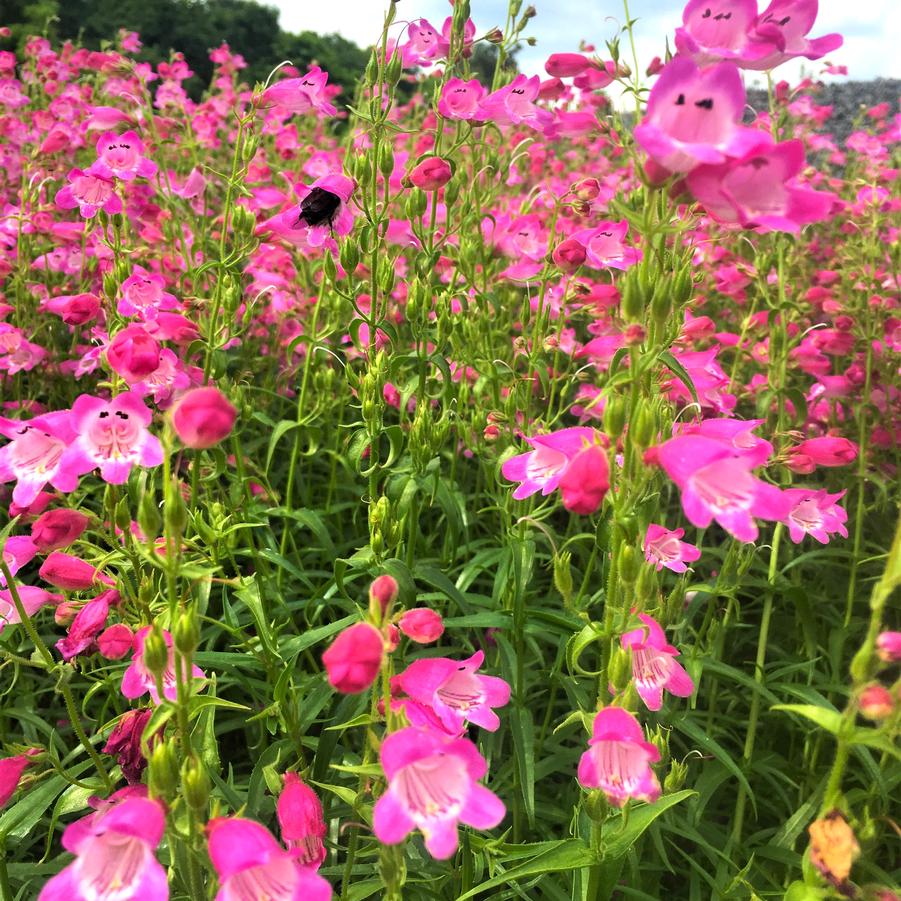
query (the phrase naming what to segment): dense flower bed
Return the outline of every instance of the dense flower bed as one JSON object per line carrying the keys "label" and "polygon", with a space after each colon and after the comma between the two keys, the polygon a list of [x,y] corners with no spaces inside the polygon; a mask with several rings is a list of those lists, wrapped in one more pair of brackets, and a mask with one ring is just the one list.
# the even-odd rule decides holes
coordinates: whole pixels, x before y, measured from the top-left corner
{"label": "dense flower bed", "polygon": [[[216,76],[200,104],[181,88],[191,73],[179,54],[155,69],[133,60],[141,41],[130,33],[102,52],[30,38],[20,55],[0,52],[0,500],[0,741],[0,897],[104,901],[349,899],[896,898],[899,681],[901,641],[891,594],[901,580],[901,531],[894,538],[901,434],[898,173],[901,120],[882,105],[841,145],[828,136],[828,109],[777,76],[787,59],[825,60],[843,39],[816,32],[816,0],[689,2],[669,53],[641,73],[630,22],[600,51],[591,46],[548,56],[546,79],[511,73],[503,63],[535,13],[512,0],[506,27],[479,36],[462,0],[440,29],[393,4],[351,108],[338,111],[327,72],[283,67],[255,89],[240,82],[244,61],[224,45],[211,52]],[[499,47],[493,84],[474,78],[467,62],[476,40]],[[768,73],[768,110],[747,121],[746,72]],[[615,110],[603,89],[626,89],[628,116]]]}

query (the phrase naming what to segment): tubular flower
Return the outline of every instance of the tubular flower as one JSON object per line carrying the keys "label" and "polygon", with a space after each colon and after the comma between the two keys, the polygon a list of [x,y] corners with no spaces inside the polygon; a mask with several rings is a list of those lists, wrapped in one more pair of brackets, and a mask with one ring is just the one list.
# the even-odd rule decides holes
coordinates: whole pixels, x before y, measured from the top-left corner
{"label": "tubular flower", "polygon": [[540,491],[544,497],[554,491],[567,467],[578,452],[596,440],[597,431],[588,427],[571,427],[547,434],[526,438],[527,443],[532,446],[532,450],[506,460],[502,467],[503,476],[511,481],[521,482],[512,495],[515,499],[522,500]]}
{"label": "tubular flower", "polygon": [[696,562],[701,556],[701,552],[696,546],[680,540],[684,535],[684,529],[668,530],[663,526],[651,523],[648,527],[645,537],[644,548],[646,561],[654,566],[658,572],[665,567],[674,572],[683,573],[687,571],[687,563]]}
{"label": "tubular flower", "polygon": [[667,643],[664,631],[653,618],[644,613],[637,616],[644,626],[625,633],[621,636],[621,647],[631,649],[633,681],[639,695],[649,709],[655,711],[660,709],[664,690],[677,697],[689,697],[694,691],[694,682],[682,666],[675,658],[679,654],[679,650]]}

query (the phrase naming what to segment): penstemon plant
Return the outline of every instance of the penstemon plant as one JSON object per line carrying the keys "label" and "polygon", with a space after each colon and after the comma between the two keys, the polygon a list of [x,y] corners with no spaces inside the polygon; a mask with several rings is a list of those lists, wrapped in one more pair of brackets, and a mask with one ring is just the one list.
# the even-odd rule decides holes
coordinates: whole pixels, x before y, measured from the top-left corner
{"label": "penstemon plant", "polygon": [[[36,37],[0,54],[0,607],[0,899],[255,901],[686,898],[898,899],[897,826],[890,803],[901,779],[901,645],[895,593],[901,582],[897,479],[901,441],[900,117],[880,107],[839,147],[811,79],[794,87],[773,75],[789,59],[825,60],[843,38],[815,33],[816,0],[689,1],[672,46],[641,71],[631,13],[600,55],[592,45],[547,56],[546,79],[517,72],[514,61],[537,10],[510,0],[504,27],[478,32],[469,0],[457,0],[441,29],[391,0],[365,72],[344,109],[326,71],[282,63],[262,85],[241,82],[245,61],[224,44],[211,52],[215,76],[199,101],[185,91],[191,70],[181,53],[152,68],[134,32],[97,51]],[[745,81],[765,72],[768,104],[749,116]],[[489,78],[475,64],[483,50],[496,62]]]}

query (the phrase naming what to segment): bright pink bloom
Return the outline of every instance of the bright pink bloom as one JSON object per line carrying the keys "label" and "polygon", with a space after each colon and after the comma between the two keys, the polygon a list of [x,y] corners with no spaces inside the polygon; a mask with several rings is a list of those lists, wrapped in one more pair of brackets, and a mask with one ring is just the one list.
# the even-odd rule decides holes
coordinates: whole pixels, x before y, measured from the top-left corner
{"label": "bright pink bloom", "polygon": [[429,730],[411,727],[390,734],[383,742],[380,751],[381,762],[388,782],[388,790],[377,800],[373,813],[373,826],[377,839],[386,844],[396,844],[403,841],[412,830],[418,829],[422,832],[427,850],[436,859],[447,859],[453,855],[458,845],[457,823],[461,822],[478,829],[491,829],[500,823],[506,813],[504,803],[493,793],[477,782],[487,773],[487,763],[473,743],[463,738],[451,738]]}
{"label": "bright pink bloom", "polygon": [[787,467],[798,474],[810,474],[817,466],[830,467],[835,467],[848,465],[855,460],[858,454],[858,447],[855,442],[842,437],[830,436],[825,436],[806,440],[788,450]]}
{"label": "bright pink bloom", "polygon": [[131,793],[105,809],[100,810],[68,826],[64,832],[62,842],[65,849],[77,855],[77,859],[44,886],[38,901],[124,901],[167,901],[169,893],[166,871],[155,858],[154,851],[161,841],[165,827],[165,812],[160,802]]}
{"label": "bright pink bloom", "polygon": [[309,786],[294,772],[286,772],[284,778],[284,789],[278,798],[277,812],[282,838],[293,857],[302,865],[317,870],[325,860],[326,850],[323,841],[327,831],[321,803],[314,790]]}
{"label": "bright pink bloom", "polygon": [[678,428],[678,435],[697,434],[720,441],[726,445],[735,456],[747,459],[754,468],[766,465],[773,452],[773,444],[754,434],[754,430],[764,423],[764,419],[750,420],[743,420],[721,417],[683,424]]}
{"label": "bright pink bloom", "polygon": [[624,243],[628,230],[628,224],[625,219],[618,222],[602,221],[593,228],[578,231],[571,237],[578,241],[586,248],[587,262],[597,269],[606,268],[624,270],[639,261],[642,256],[641,251]]}
{"label": "bright pink bloom", "polygon": [[644,543],[645,558],[647,562],[653,564],[658,572],[664,567],[678,573],[683,573],[687,571],[687,564],[699,560],[702,552],[695,546],[680,540],[684,535],[684,529],[668,530],[659,524],[650,524],[647,530]]}
{"label": "bright pink bloom", "polygon": [[380,632],[369,623],[359,622],[342,631],[323,654],[322,659],[327,671],[330,684],[340,692],[350,694],[358,693],[367,689],[375,680],[379,672],[384,654],[384,641]]}
{"label": "bright pink bloom", "polygon": [[445,627],[441,615],[429,608],[414,608],[403,613],[398,621],[398,626],[401,632],[416,643],[427,644],[438,640],[444,632]]}
{"label": "bright pink bloom", "polygon": [[83,293],[75,295],[62,295],[51,298],[42,304],[42,308],[60,316],[64,323],[68,325],[83,325],[96,319],[100,313],[101,305],[99,297],[92,293]]}
{"label": "bright pink bloom", "polygon": [[412,184],[425,191],[436,191],[445,185],[451,178],[453,173],[450,164],[442,157],[427,157],[417,164],[411,172],[409,177]]}
{"label": "bright pink bloom", "polygon": [[761,132],[740,126],[745,104],[745,93],[738,70],[733,63],[723,62],[702,70],[688,57],[677,57],[664,67],[649,96],[646,115],[634,132],[636,140],[658,164],[673,172],[687,172],[702,163],[720,164],[730,157],[740,157],[761,142]]}
{"label": "bright pink bloom", "polygon": [[644,626],[625,633],[621,636],[621,647],[631,649],[633,682],[639,695],[649,709],[655,711],[660,709],[664,690],[677,697],[689,697],[694,691],[694,682],[675,657],[679,655],[678,649],[667,643],[664,631],[653,618],[645,614],[637,614]]}
{"label": "bright pink bloom", "polygon": [[847,512],[836,503],[846,494],[845,490],[835,494],[831,494],[824,490],[813,491],[805,489],[789,488],[784,493],[791,506],[784,520],[788,527],[791,540],[798,545],[808,533],[822,544],[828,543],[830,534],[836,533],[847,539],[848,533],[844,524],[847,520]]}
{"label": "bright pink bloom", "polygon": [[129,785],[139,784],[147,762],[142,752],[141,741],[144,730],[153,712],[152,707],[136,710],[129,710],[120,719],[111,733],[103,749],[103,753],[114,755]]}
{"label": "bright pink bloom", "polygon": [[786,61],[802,56],[810,60],[819,59],[842,46],[844,40],[840,34],[833,33],[809,40],[807,35],[814,25],[818,11],[818,0],[774,0],[758,17],[750,36],[757,42],[765,44],[770,51],[761,56],[757,51],[743,59],[741,64],[746,68],[762,71],[772,69]]}
{"label": "bright pink bloom", "polygon": [[414,661],[397,678],[397,683],[412,700],[431,709],[450,735],[460,735],[467,723],[474,723],[490,731],[497,731],[501,722],[493,708],[506,705],[510,697],[510,687],[506,681],[498,677],[482,675],[476,672],[484,661],[484,652],[480,650],[467,660],[461,661],[445,658],[430,658]]}
{"label": "bright pink bloom", "polygon": [[66,637],[56,642],[56,647],[65,661],[69,661],[91,647],[105,625],[109,615],[111,600],[120,600],[119,592],[113,590],[105,592],[87,602],[79,611],[70,625]]}
{"label": "bright pink bloom", "polygon": [[13,491],[13,501],[18,507],[29,508],[47,483],[63,493],[74,491],[78,483],[78,474],[64,457],[64,452],[75,436],[70,420],[70,411],[61,411],[25,421],[16,421],[0,418],[0,434],[10,439],[10,443],[0,449],[0,483],[16,480],[17,484]]}
{"label": "bright pink bloom", "polygon": [[111,180],[90,171],[85,172],[75,167],[69,172],[67,177],[69,184],[58,191],[54,199],[55,205],[61,209],[73,209],[77,206],[81,215],[86,218],[93,218],[100,209],[109,215],[121,213],[123,209],[121,200],[115,191],[115,185]]}
{"label": "bright pink bloom", "polygon": [[804,146],[801,140],[787,141],[774,145],[764,136],[762,146],[753,150],[741,158],[717,165],[701,165],[689,172],[686,181],[689,188],[711,216],[721,222],[764,231],[782,231],[798,233],[802,225],[828,218],[836,198],[834,194],[812,190],[795,182],[805,164]]}
{"label": "bright pink bloom", "polygon": [[165,290],[166,283],[162,276],[149,272],[139,265],[135,265],[130,276],[120,286],[121,296],[117,303],[117,312],[123,316],[140,316],[145,319],[154,319],[159,311],[176,309],[178,305],[176,297]]}
{"label": "bright pink bloom", "polygon": [[[144,662],[144,641],[151,627],[145,626],[134,635],[134,651],[131,663],[123,675],[121,686],[122,694],[129,699],[135,699],[149,692],[154,704],[160,704],[160,699],[156,678],[147,668]],[[161,680],[165,699],[171,701],[177,700],[177,685],[174,667],[173,639],[169,631],[163,630],[163,635],[168,651],[168,661]],[[192,665],[192,679],[205,679],[205,674],[198,666]]]}
{"label": "bright pink bloom", "polygon": [[262,898],[278,901],[329,901],[333,895],[329,883],[313,870],[298,863],[293,854],[285,850],[265,827],[255,821],[239,817],[213,818],[208,824],[208,851],[220,882],[220,888],[215,901],[257,901]]}
{"label": "bright pink bloom", "polygon": [[104,575],[96,568],[80,558],[58,551],[54,551],[46,559],[39,571],[39,576],[55,587],[72,591],[86,590],[101,582],[111,586],[116,584],[114,579]]}
{"label": "bright pink bloom", "polygon": [[538,76],[528,77],[523,74],[518,74],[512,83],[488,95],[480,104],[476,118],[492,121],[500,125],[513,124],[523,124],[536,129],[540,129],[552,123],[553,117],[548,111],[537,106],[535,102],[538,98],[540,80]]}
{"label": "bright pink bloom", "polygon": [[757,0],[729,0],[723,3],[716,0],[690,0],[683,12],[683,26],[675,31],[675,44],[680,54],[691,57],[700,64],[728,59],[732,60],[761,58],[776,49],[774,45],[753,41],[749,33],[757,17]]}
{"label": "bright pink bloom", "polygon": [[727,445],[719,441],[698,435],[682,435],[666,442],[658,448],[658,458],[661,466],[680,489],[683,509],[691,524],[704,529],[714,520],[738,540],[748,542],[756,541],[758,530],[754,518],[777,521],[784,519],[788,508],[788,500],[780,489],[753,476],[754,461],[746,457],[735,456]]}
{"label": "bright pink bloom", "polygon": [[[31,617],[44,606],[50,604],[56,605],[62,603],[65,598],[61,595],[51,593],[42,588],[20,584],[16,586],[20,601],[27,615]],[[8,625],[20,624],[21,620],[10,590],[0,590],[0,633]]]}
{"label": "bright pink bloom", "polygon": [[881,660],[888,663],[901,661],[901,632],[897,631],[883,631],[877,638],[876,645],[877,653]]}
{"label": "bright pink bloom", "polygon": [[45,553],[55,550],[60,550],[69,546],[80,537],[87,527],[89,521],[89,517],[77,510],[65,508],[55,508],[40,515],[32,525],[31,532],[31,538],[38,552]]}
{"label": "bright pink bloom", "polygon": [[261,235],[272,234],[298,247],[318,248],[327,242],[333,235],[342,236],[349,234],[353,227],[354,217],[348,206],[350,198],[355,188],[355,181],[343,175],[333,174],[316,179],[310,187],[302,184],[295,185],[295,193],[300,201],[299,205],[294,205],[259,224],[256,232]]}
{"label": "bright pink bloom", "polygon": [[410,23],[407,29],[407,39],[399,48],[402,55],[402,63],[405,69],[426,65],[439,56],[440,48],[440,35],[436,28],[423,17]]}
{"label": "bright pink bloom", "polygon": [[67,463],[82,474],[99,467],[101,477],[110,484],[124,484],[133,466],[153,467],[162,464],[163,450],[158,439],[147,430],[153,415],[135,392],[125,392],[108,401],[87,395],[80,395],[73,404],[72,413],[73,425],[79,437],[66,454]]}
{"label": "bright pink bloom", "polygon": [[512,457],[502,464],[502,473],[507,480],[521,482],[512,495],[515,499],[522,500],[540,491],[545,497],[556,489],[565,470],[577,453],[597,439],[597,430],[587,427],[570,427],[552,433],[525,438],[534,450]]}
{"label": "bright pink bloom", "polygon": [[179,438],[187,447],[195,449],[210,448],[224,440],[232,431],[238,412],[219,389],[213,386],[205,386],[188,391],[178,400],[172,413],[172,423]]}
{"label": "bright pink bloom", "polygon": [[552,77],[560,78],[573,77],[594,66],[593,61],[581,53],[554,53],[549,56],[545,63],[545,71]]}
{"label": "bright pink bloom", "polygon": [[132,384],[140,381],[152,373],[159,367],[161,348],[159,344],[141,325],[134,324],[128,326],[117,333],[106,348],[107,361],[114,372],[121,376],[127,383]]}
{"label": "bright pink bloom", "polygon": [[476,78],[466,81],[457,78],[450,78],[442,90],[438,105],[439,113],[446,118],[460,120],[472,120],[478,118],[480,105],[486,94],[486,90]]}
{"label": "bright pink bloom", "polygon": [[150,178],[156,173],[157,167],[154,162],[143,156],[143,143],[134,131],[128,131],[120,135],[107,131],[99,137],[96,146],[98,158],[88,170],[88,174],[95,175],[108,179],[115,177],[125,181],[131,181],[137,177]]}
{"label": "bright pink bloom", "polygon": [[570,274],[576,271],[587,259],[587,249],[584,244],[574,237],[569,237],[562,241],[554,248],[552,256],[554,262],[563,272]]}
{"label": "bright pink bloom", "polygon": [[606,450],[597,444],[591,444],[581,450],[573,456],[560,478],[559,483],[564,508],[571,512],[582,515],[590,515],[599,509],[610,487],[609,472],[609,463]]}
{"label": "bright pink bloom", "polygon": [[0,759],[0,810],[6,805],[16,790],[21,779],[24,770],[30,761],[30,755],[22,754],[11,757]]}
{"label": "bright pink bloom", "polygon": [[10,109],[15,109],[27,105],[30,101],[28,97],[21,89],[21,82],[13,78],[0,78],[0,106],[4,106]]}
{"label": "bright pink bloom", "polygon": [[271,85],[263,92],[262,102],[272,104],[277,107],[298,114],[304,114],[314,110],[324,116],[336,116],[336,108],[327,100],[326,87],[329,75],[317,66],[313,66],[305,75],[299,78],[284,79]]}
{"label": "bright pink bloom", "polygon": [[105,629],[97,638],[98,651],[107,660],[118,660],[124,658],[133,647],[134,635],[130,627],[123,623],[116,623]]}
{"label": "bright pink bloom", "polygon": [[[0,556],[8,569],[11,576],[15,576],[17,572],[37,555],[38,549],[32,539],[27,536],[9,536],[0,548]],[[5,574],[0,570],[0,585],[6,585]]]}
{"label": "bright pink bloom", "polygon": [[660,753],[654,745],[646,741],[642,728],[634,716],[622,708],[607,707],[600,711],[595,718],[588,750],[582,754],[578,769],[578,780],[585,788],[600,788],[611,804],[620,807],[630,798],[654,802],[660,795],[660,785],[650,765],[660,759]]}

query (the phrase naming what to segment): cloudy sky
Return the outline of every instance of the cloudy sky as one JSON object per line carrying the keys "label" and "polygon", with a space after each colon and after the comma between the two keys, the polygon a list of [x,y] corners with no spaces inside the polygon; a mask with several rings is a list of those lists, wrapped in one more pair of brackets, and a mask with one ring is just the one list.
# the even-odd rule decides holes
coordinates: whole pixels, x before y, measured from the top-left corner
{"label": "cloudy sky", "polygon": [[[850,78],[901,77],[901,54],[896,47],[901,36],[901,0],[820,0],[819,18],[810,36],[840,31],[845,37],[845,45],[829,58],[834,63],[847,65]],[[543,73],[543,61],[549,53],[576,50],[581,39],[595,44],[602,56],[605,41],[616,34],[624,17],[620,0],[530,0],[538,12],[526,34],[536,38],[537,46],[523,48],[518,58],[521,69],[529,74]],[[387,0],[263,0],[279,8],[282,28],[292,31],[311,30],[321,33],[336,32],[363,46],[371,45],[379,36]],[[656,55],[662,55],[665,40],[681,22],[682,0],[630,0],[631,16],[640,18],[636,27],[639,59],[643,67]],[[425,17],[439,28],[450,11],[449,0],[401,0],[398,5],[398,18],[414,19]],[[504,27],[507,0],[471,0],[472,14],[480,35],[495,25]],[[778,71],[782,77],[795,78],[801,73],[799,65],[787,64]],[[762,10],[768,0],[760,0]]]}

